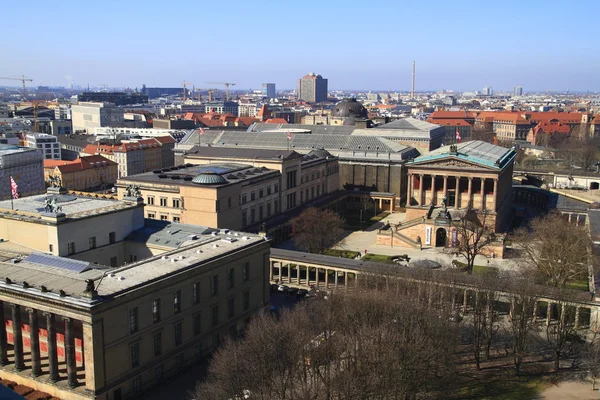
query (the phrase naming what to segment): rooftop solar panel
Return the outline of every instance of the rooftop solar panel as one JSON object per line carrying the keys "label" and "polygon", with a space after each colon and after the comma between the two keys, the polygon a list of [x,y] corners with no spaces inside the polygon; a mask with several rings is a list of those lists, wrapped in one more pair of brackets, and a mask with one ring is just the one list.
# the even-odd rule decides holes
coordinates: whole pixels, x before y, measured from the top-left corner
{"label": "rooftop solar panel", "polygon": [[24,259],[27,262],[67,270],[73,272],[80,273],[90,269],[90,264],[86,262],[58,257],[42,253],[33,253]]}

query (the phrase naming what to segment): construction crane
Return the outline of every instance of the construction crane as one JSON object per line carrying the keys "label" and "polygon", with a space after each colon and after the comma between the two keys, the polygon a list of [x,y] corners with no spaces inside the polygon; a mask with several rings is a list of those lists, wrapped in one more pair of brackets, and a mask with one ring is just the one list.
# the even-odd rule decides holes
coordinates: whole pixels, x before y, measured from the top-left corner
{"label": "construction crane", "polygon": [[208,99],[209,101],[213,101],[213,94],[215,90],[216,89],[208,88],[199,88],[195,90],[197,91],[197,99],[198,101],[202,101],[201,92],[203,90],[207,91],[208,95]]}
{"label": "construction crane", "polygon": [[225,85],[226,89],[226,101],[229,101],[229,86],[235,86],[236,84],[237,83],[223,82],[206,82],[204,83],[213,84],[221,84]]}
{"label": "construction crane", "polygon": [[192,84],[191,82],[183,81],[182,85],[183,89],[183,100],[185,103],[187,96],[187,85]]}
{"label": "construction crane", "polygon": [[0,79],[7,80],[17,80],[22,82],[23,92],[23,99],[25,102],[27,94],[26,89],[26,83],[24,82],[32,82],[33,80],[34,79],[27,78],[23,75],[22,74],[21,78],[1,77],[0,78]]}

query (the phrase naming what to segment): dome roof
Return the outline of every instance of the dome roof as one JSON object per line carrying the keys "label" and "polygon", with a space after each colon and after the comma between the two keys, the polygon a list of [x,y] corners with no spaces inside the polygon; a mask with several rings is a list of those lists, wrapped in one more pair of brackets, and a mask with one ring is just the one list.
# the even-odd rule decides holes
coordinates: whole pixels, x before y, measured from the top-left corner
{"label": "dome roof", "polygon": [[350,99],[345,99],[337,103],[333,108],[331,113],[332,117],[338,117],[345,118],[353,116],[357,116],[365,118],[368,116],[368,112],[363,106],[363,105],[354,98],[348,98]]}
{"label": "dome roof", "polygon": [[227,180],[220,175],[216,173],[212,172],[205,172],[198,175],[192,179],[193,183],[204,185],[215,185],[224,184],[228,183]]}

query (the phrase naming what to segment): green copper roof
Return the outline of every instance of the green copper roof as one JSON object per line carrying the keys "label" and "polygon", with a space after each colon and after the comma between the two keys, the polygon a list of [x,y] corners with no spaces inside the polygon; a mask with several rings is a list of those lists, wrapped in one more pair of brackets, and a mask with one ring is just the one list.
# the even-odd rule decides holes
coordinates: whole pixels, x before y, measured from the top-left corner
{"label": "green copper roof", "polygon": [[[413,160],[408,162],[408,164],[418,164],[450,157],[492,168],[498,169],[502,169],[515,159],[516,153],[514,149],[510,149],[481,141],[475,140],[441,147],[425,155],[418,157]],[[452,151],[455,146],[456,152]]]}

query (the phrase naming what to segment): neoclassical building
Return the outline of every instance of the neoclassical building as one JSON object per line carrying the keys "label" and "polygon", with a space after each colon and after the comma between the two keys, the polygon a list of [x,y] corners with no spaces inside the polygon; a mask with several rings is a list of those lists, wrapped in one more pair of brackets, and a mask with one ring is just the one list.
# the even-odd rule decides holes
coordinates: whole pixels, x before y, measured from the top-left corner
{"label": "neoclassical building", "polygon": [[[514,150],[479,141],[470,141],[440,148],[408,162],[407,167],[408,176],[406,218],[400,226],[394,228],[394,245],[416,246],[420,239],[423,246],[451,247],[456,240],[456,234],[450,222],[464,216],[465,210],[470,209],[477,212],[481,220],[485,214],[485,222],[497,233],[505,232],[510,223],[512,210],[512,174],[514,159],[517,154]],[[379,242],[384,244],[386,232],[382,232]],[[387,233],[388,245],[392,235]]]}

